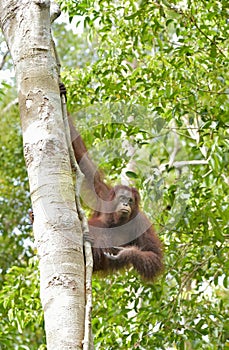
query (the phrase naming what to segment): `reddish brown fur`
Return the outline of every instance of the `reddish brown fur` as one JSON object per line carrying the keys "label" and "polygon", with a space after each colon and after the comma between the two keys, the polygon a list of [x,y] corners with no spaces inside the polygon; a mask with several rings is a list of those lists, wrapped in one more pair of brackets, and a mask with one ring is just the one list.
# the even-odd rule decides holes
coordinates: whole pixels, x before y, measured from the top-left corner
{"label": "reddish brown fur", "polygon": [[[86,147],[81,137],[74,127],[70,120],[70,127],[73,147],[76,159],[79,164],[81,169],[85,176],[91,190],[94,188],[96,193],[104,202],[98,204],[97,209],[89,220],[90,230],[90,239],[93,243],[94,271],[111,271],[120,269],[126,267],[133,266],[144,279],[152,280],[163,270],[163,256],[161,243],[148,219],[139,209],[140,196],[136,189],[125,186],[118,186],[111,188],[104,182],[102,176],[88,156]],[[127,222],[115,221],[114,216],[115,206],[113,212],[107,213],[107,208],[110,208],[115,200],[117,191],[129,191],[134,201],[132,208],[131,215]]]}
{"label": "reddish brown fur", "polygon": [[[91,228],[90,232],[93,237],[94,246],[93,250],[94,266],[94,271],[101,271],[117,270],[126,267],[133,266],[143,278],[150,280],[154,279],[162,270],[163,266],[162,259],[162,249],[160,240],[155,233],[151,224],[144,214],[140,212],[138,208],[139,202],[139,195],[136,189],[129,188],[124,186],[116,186],[115,189],[120,189],[127,188],[135,193],[136,202],[135,202],[131,217],[128,222],[129,226],[125,228],[125,232],[119,232],[123,226],[113,222],[113,214],[106,213],[102,213],[98,216],[89,220],[89,223]],[[104,252],[118,256],[118,258],[114,260],[105,255]],[[100,227],[105,229],[102,235],[98,235],[96,228]],[[120,246],[128,248],[120,251],[116,248],[110,246]],[[108,198],[108,200],[113,199],[113,189],[112,189]],[[105,230],[116,227],[117,228],[114,233]]]}
{"label": "reddish brown fur", "polygon": [[87,182],[87,186],[86,190],[89,189],[91,198],[90,197],[90,201],[95,201],[97,202],[95,206],[97,210],[94,212],[93,216],[99,215],[101,204],[99,199],[106,200],[107,197],[111,188],[104,182],[102,173],[96,167],[90,158],[89,158],[87,150],[83,140],[81,136],[74,126],[70,117],[69,118],[69,123],[73,149],[74,151],[75,157],[79,165],[81,170],[85,176]]}

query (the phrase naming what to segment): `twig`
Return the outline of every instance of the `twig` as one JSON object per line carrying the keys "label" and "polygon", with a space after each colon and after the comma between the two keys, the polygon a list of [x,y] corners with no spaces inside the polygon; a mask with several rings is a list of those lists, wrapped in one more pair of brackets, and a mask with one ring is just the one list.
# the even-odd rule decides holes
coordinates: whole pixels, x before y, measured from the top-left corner
{"label": "twig", "polygon": [[198,31],[209,41],[210,41],[211,44],[214,45],[223,56],[226,57],[225,53],[221,50],[221,48],[217,45],[215,41],[210,38],[198,25],[196,20],[192,15],[190,16],[186,16],[184,12],[182,11],[184,15],[185,16],[189,18],[192,23],[194,23]]}
{"label": "twig", "polygon": [[176,168],[178,168],[190,165],[206,165],[210,162],[207,160],[191,160],[187,161],[180,161],[174,162],[173,166]]}
{"label": "twig", "polygon": [[[172,164],[173,167],[175,168],[179,168],[192,165],[207,165],[209,162],[209,160],[189,160],[185,161],[177,161]],[[169,163],[164,163],[166,164],[161,164],[159,167],[159,171],[161,172],[165,171],[165,170],[169,165]]]}
{"label": "twig", "polygon": [[2,111],[3,114],[9,111],[11,108],[12,107],[16,105],[18,105],[18,97],[16,98],[8,104],[7,103],[6,107],[3,108]]}
{"label": "twig", "polygon": [[172,154],[170,155],[169,164],[168,164],[170,169],[173,165],[175,160],[175,158],[177,154],[180,149],[178,137],[176,130],[173,130],[174,136],[174,148]]}
{"label": "twig", "polygon": [[121,184],[124,185],[128,186],[132,185],[133,187],[134,183],[133,180],[130,179],[127,175],[128,171],[133,172],[135,172],[136,168],[136,163],[134,159],[134,156],[136,152],[135,148],[133,146],[130,142],[131,141],[125,141],[124,139],[122,146],[126,153],[130,158],[126,166],[122,169],[121,174]]}
{"label": "twig", "polygon": [[208,93],[211,94],[222,95],[226,94],[224,95],[228,95],[228,92],[226,91],[222,91],[218,90],[220,91],[207,90],[199,88],[198,87],[197,85],[196,89],[197,87],[197,91]]}
{"label": "twig", "polygon": [[6,59],[9,53],[9,50],[5,52],[3,56],[2,60],[0,64],[0,70],[3,68],[6,61]]}

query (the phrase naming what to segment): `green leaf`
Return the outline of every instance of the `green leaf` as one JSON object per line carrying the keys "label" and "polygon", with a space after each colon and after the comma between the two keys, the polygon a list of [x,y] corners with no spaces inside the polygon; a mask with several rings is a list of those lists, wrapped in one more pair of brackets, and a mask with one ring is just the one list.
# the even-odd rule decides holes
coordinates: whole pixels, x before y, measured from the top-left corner
{"label": "green leaf", "polygon": [[135,172],[131,171],[126,171],[125,173],[127,177],[136,179],[137,177],[138,179],[138,176]]}

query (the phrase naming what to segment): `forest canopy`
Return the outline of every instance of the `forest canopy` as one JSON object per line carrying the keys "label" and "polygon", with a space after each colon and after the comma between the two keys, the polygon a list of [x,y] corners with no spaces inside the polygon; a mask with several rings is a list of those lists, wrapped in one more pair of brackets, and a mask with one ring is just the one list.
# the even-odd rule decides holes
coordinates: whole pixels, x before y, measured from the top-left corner
{"label": "forest canopy", "polygon": [[[118,184],[124,179],[138,189],[141,195],[141,207],[153,223],[164,245],[165,273],[154,283],[145,283],[132,269],[108,277],[93,276],[93,330],[96,349],[192,349],[215,350],[229,348],[228,299],[228,237],[229,133],[229,91],[228,42],[228,0],[149,1],[121,0],[111,1],[65,0],[59,1],[63,14],[53,25],[53,33],[61,63],[61,77],[67,89],[67,98],[68,109],[89,150],[91,157],[104,172],[107,183]],[[0,241],[2,249],[0,255],[0,314],[1,320],[0,349],[45,349],[45,340],[43,328],[43,315],[39,298],[39,280],[36,253],[28,211],[31,207],[28,180],[24,160],[17,96],[12,62],[2,34],[0,40],[0,111],[1,115],[0,182]]]}

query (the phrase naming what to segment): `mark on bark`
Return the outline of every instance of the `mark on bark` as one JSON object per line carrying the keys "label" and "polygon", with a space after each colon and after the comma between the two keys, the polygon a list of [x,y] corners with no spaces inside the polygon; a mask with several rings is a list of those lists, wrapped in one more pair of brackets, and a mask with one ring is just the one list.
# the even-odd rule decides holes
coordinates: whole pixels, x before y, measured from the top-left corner
{"label": "mark on bark", "polygon": [[62,275],[56,274],[55,273],[52,277],[52,278],[48,283],[48,287],[57,286],[64,286],[62,287],[70,289],[74,291],[77,289],[77,284],[75,280],[71,279],[67,276],[63,274]]}

